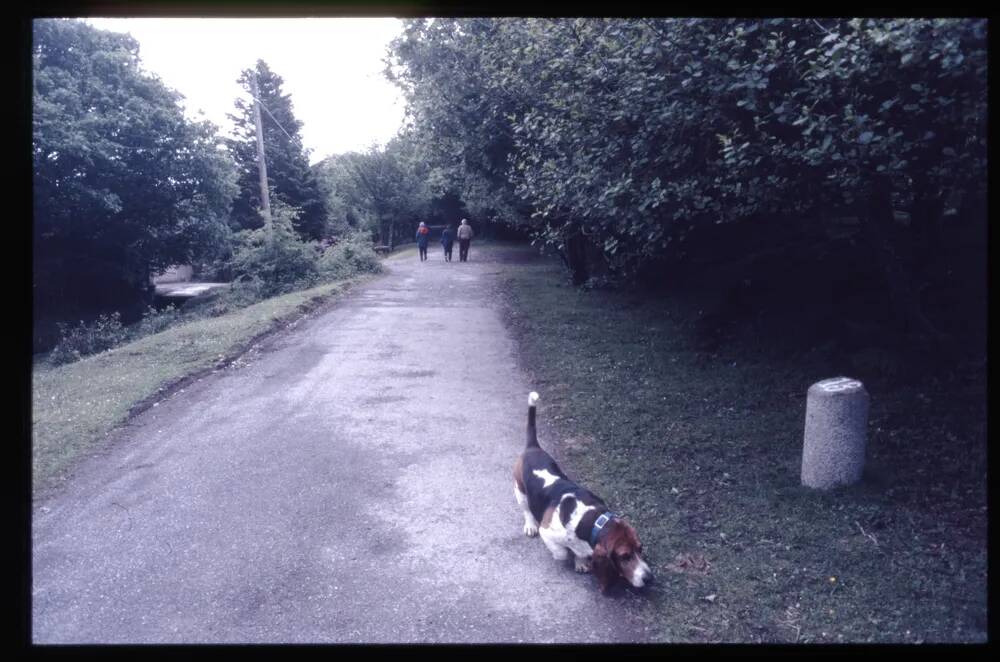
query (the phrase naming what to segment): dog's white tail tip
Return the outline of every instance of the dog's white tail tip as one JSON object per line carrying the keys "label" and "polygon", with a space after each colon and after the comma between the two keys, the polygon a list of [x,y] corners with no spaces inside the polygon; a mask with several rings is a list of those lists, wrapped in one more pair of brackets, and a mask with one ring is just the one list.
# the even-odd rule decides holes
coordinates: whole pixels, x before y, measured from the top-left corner
{"label": "dog's white tail tip", "polygon": [[533,391],[529,393],[528,400],[529,407],[533,407],[539,399],[539,394]]}

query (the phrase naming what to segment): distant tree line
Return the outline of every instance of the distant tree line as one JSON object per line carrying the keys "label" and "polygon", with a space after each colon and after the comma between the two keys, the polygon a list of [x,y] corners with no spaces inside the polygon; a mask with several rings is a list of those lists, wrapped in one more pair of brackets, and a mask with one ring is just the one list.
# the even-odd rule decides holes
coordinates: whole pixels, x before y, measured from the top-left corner
{"label": "distant tree line", "polygon": [[[901,324],[925,338],[941,339],[922,311],[917,274],[931,262],[954,225],[948,218],[984,218],[986,182],[986,22],[980,19],[410,19],[393,46],[386,74],[405,92],[414,137],[435,169],[460,185],[460,195],[476,216],[526,228],[562,254],[577,283],[605,276],[629,281],[662,272],[662,265],[689,253],[700,232],[766,220],[789,239],[803,232],[837,232],[850,227],[878,265]],[[701,250],[718,251],[725,235],[716,233],[717,241]],[[900,213],[909,220],[903,227],[895,219]]]}

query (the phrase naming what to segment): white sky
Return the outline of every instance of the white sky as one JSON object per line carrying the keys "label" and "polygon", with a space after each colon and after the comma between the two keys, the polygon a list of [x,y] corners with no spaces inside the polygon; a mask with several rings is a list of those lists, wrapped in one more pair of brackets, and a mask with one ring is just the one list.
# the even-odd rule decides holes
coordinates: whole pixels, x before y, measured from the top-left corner
{"label": "white sky", "polygon": [[404,102],[398,91],[382,74],[387,44],[402,30],[399,18],[90,18],[86,21],[98,28],[130,33],[138,41],[143,66],[185,97],[184,105],[191,118],[199,118],[199,109],[227,135],[232,124],[225,115],[234,111],[234,100],[243,93],[236,81],[241,71],[252,66],[259,57],[285,81],[281,89],[290,95],[295,117],[303,123],[301,134],[305,147],[312,150],[309,162],[314,163],[332,154],[362,150],[374,143],[385,144],[397,131],[403,119]]}

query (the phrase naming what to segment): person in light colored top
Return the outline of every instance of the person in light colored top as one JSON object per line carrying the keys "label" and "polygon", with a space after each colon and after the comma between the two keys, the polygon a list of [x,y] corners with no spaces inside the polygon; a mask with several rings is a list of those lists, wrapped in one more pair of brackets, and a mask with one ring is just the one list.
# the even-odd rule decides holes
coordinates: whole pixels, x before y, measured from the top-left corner
{"label": "person in light colored top", "polygon": [[467,220],[463,218],[457,232],[457,237],[459,241],[460,255],[460,262],[468,261],[468,256],[470,244],[474,234],[472,229]]}

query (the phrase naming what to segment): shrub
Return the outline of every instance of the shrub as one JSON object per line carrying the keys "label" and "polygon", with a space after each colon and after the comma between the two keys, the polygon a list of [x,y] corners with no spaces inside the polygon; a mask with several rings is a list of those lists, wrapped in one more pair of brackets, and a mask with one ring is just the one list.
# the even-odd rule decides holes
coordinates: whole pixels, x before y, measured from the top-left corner
{"label": "shrub", "polygon": [[172,303],[162,310],[158,310],[150,305],[143,314],[140,322],[132,328],[133,339],[137,339],[145,336],[154,334],[164,330],[176,322],[181,317],[178,310]]}
{"label": "shrub", "polygon": [[208,282],[229,282],[232,278],[232,255],[210,259],[206,259],[193,262],[195,275],[197,280]]}
{"label": "shrub", "polygon": [[300,211],[276,201],[273,211],[273,237],[269,243],[266,228],[240,232],[237,236],[232,265],[234,280],[254,282],[249,292],[260,298],[273,296],[310,286],[316,282],[319,273],[318,266],[319,251],[316,244],[302,240],[295,231],[293,223]]}
{"label": "shrub", "polygon": [[127,339],[128,333],[121,322],[121,317],[119,312],[103,315],[89,325],[81,321],[74,327],[64,323],[58,323],[61,339],[51,353],[49,358],[51,363],[59,365],[75,361],[85,356],[103,351],[122,343]]}
{"label": "shrub", "polygon": [[346,236],[333,246],[327,249],[319,261],[319,269],[323,277],[329,280],[343,279],[362,273],[377,273],[381,271],[382,266],[373,248],[372,242],[367,232],[357,232]]}
{"label": "shrub", "polygon": [[228,290],[221,295],[221,302],[228,307],[245,307],[267,298],[269,287],[260,276],[245,274],[232,282]]}

